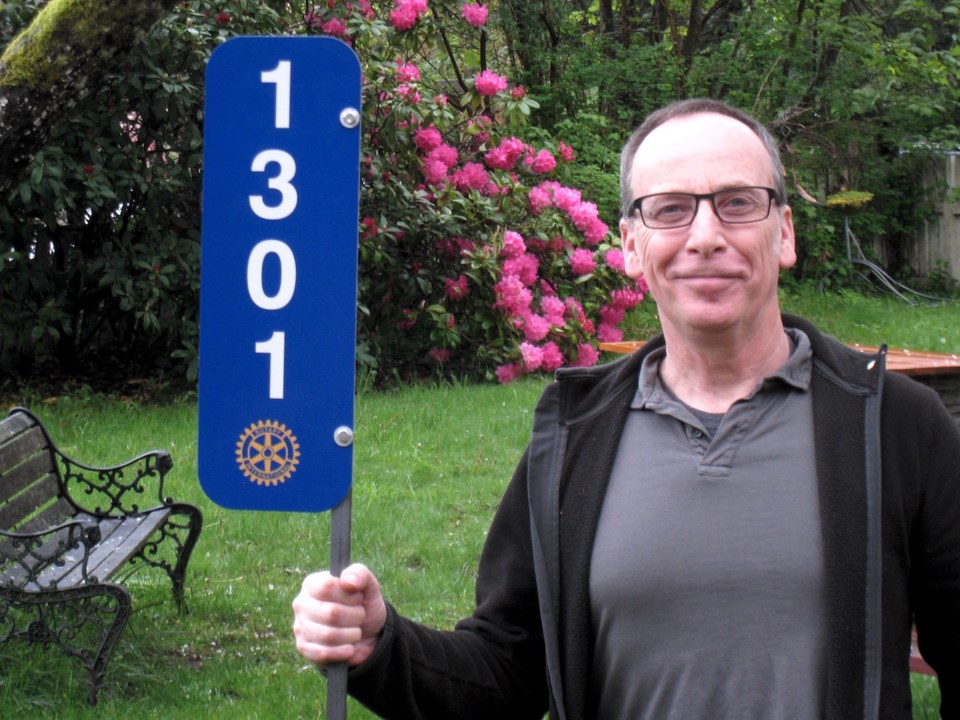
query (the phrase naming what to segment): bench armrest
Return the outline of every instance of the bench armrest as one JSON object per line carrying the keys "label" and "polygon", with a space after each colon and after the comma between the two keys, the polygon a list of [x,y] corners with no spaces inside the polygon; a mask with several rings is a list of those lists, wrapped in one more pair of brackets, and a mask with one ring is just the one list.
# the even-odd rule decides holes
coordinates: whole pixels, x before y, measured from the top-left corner
{"label": "bench armrest", "polygon": [[24,533],[0,531],[0,588],[37,591],[56,589],[58,580],[64,573],[58,569],[81,565],[83,576],[87,576],[87,563],[92,549],[102,536],[98,526],[89,522],[69,521],[50,529],[33,533]]}
{"label": "bench armrest", "polygon": [[[111,467],[95,467],[84,465],[56,450],[61,467],[63,484],[71,500],[79,507],[95,515],[117,517],[141,512],[157,505],[166,505],[172,502],[171,498],[164,497],[164,478],[174,464],[168,451],[157,450],[144,453],[122,464]],[[156,501],[147,496],[149,481],[156,478]]]}

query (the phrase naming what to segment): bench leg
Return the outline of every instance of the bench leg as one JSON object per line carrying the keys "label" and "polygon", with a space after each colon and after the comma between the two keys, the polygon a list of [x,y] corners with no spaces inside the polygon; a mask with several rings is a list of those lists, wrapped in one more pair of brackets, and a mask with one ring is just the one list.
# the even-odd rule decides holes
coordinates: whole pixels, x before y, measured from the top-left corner
{"label": "bench leg", "polygon": [[[148,565],[163,569],[171,579],[173,596],[178,608],[182,612],[186,610],[184,599],[185,576],[189,560],[202,528],[202,516],[199,510],[191,505],[174,503],[168,506],[172,511],[165,524],[153,535],[136,556]],[[175,548],[175,558],[171,563],[160,550],[169,538]]]}
{"label": "bench leg", "polygon": [[130,615],[131,603],[128,591],[121,586],[113,584],[95,584],[41,593],[3,593],[4,604],[24,612],[31,618],[23,629],[10,632],[8,637],[19,637],[28,641],[45,645],[55,645],[66,654],[81,659],[88,672],[88,703],[95,706],[109,658]]}

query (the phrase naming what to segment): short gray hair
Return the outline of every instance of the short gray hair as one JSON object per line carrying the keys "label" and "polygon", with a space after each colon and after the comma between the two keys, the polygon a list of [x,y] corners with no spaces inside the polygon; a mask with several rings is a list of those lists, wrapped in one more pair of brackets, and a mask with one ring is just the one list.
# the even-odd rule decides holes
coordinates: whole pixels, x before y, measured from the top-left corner
{"label": "short gray hair", "polygon": [[676,101],[648,115],[644,121],[632,134],[624,146],[621,154],[620,175],[621,216],[626,218],[633,199],[631,190],[633,161],[638,148],[653,130],[671,120],[690,115],[707,113],[723,115],[734,119],[746,125],[762,142],[771,160],[774,182],[775,198],[779,205],[786,204],[785,174],[777,142],[765,126],[749,114],[733,106],[718,100],[706,98],[695,98]]}

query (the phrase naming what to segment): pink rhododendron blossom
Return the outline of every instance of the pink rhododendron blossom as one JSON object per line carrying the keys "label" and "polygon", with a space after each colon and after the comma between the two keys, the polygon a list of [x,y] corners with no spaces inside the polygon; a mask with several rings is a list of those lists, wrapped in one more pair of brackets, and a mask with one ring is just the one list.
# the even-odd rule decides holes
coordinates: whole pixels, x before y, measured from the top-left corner
{"label": "pink rhododendron blossom", "polygon": [[522,328],[525,339],[531,342],[540,342],[549,334],[551,327],[550,323],[542,316],[531,313],[523,318],[523,323]]}
{"label": "pink rhododendron blossom", "polygon": [[584,237],[588,243],[594,245],[598,244],[606,238],[609,232],[609,227],[598,218],[593,218],[582,230]]}
{"label": "pink rhododendron blossom", "polygon": [[458,151],[451,146],[444,143],[431,150],[428,156],[438,160],[444,164],[448,170],[454,166],[458,160]]}
{"label": "pink rhododendron blossom", "polygon": [[481,28],[486,24],[488,16],[488,8],[484,5],[477,3],[465,3],[461,9],[461,14],[467,23],[477,28]]}
{"label": "pink rhododendron blossom", "polygon": [[572,251],[569,261],[571,268],[575,274],[581,276],[591,274],[596,268],[596,263],[592,251],[584,248],[579,248]]}
{"label": "pink rhododendron blossom", "polygon": [[504,233],[503,246],[500,252],[500,257],[504,259],[508,259],[520,257],[527,250],[526,245],[521,235],[514,231],[509,230]]}
{"label": "pink rhododendron blossom", "polygon": [[587,343],[582,343],[578,345],[578,355],[576,361],[572,363],[572,366],[579,367],[590,367],[596,364],[599,358],[599,353],[593,346]]}
{"label": "pink rhododendron blossom", "polygon": [[439,365],[448,362],[451,356],[450,350],[447,349],[434,347],[427,354],[429,359],[433,362]]}
{"label": "pink rhododendron blossom", "polygon": [[413,140],[417,147],[424,153],[428,153],[438,147],[442,144],[442,136],[439,130],[435,126],[431,125],[428,127],[419,129],[414,133]]}
{"label": "pink rhododendron blossom", "polygon": [[456,171],[453,175],[452,180],[455,186],[462,192],[466,192],[472,190],[483,191],[490,181],[490,179],[483,165],[479,163],[466,163],[462,168]]}
{"label": "pink rhododendron blossom", "polygon": [[507,259],[503,261],[502,270],[504,275],[514,275],[520,278],[521,282],[526,286],[532,286],[537,282],[539,269],[539,260],[534,254],[526,253],[519,257]]}
{"label": "pink rhododendron blossom", "polygon": [[508,137],[501,141],[499,145],[487,152],[484,157],[486,164],[493,169],[505,170],[507,171],[512,170],[521,156],[530,149],[527,144],[515,137]]}
{"label": "pink rhododendron blossom", "polygon": [[458,157],[457,149],[445,144],[441,144],[431,150],[424,159],[423,164],[424,176],[428,183],[434,185],[439,185],[447,178],[450,168],[456,164]]}
{"label": "pink rhododendron blossom", "polygon": [[598,217],[598,211],[597,207],[593,202],[581,201],[568,208],[563,208],[568,214],[572,222],[581,230]]}
{"label": "pink rhododendron blossom", "polygon": [[524,286],[517,276],[508,275],[504,277],[494,285],[494,290],[497,300],[494,304],[494,309],[502,310],[508,317],[522,317],[528,313],[532,299],[532,292]]}
{"label": "pink rhododendron blossom", "polygon": [[344,37],[347,33],[347,29],[345,24],[340,18],[334,18],[321,24],[321,29],[323,33],[336,37]]}
{"label": "pink rhododendron blossom", "polygon": [[403,331],[411,329],[417,323],[417,314],[415,311],[408,309],[403,309],[402,314],[403,320],[396,322],[396,329]]}
{"label": "pink rhododendron blossom", "polygon": [[612,325],[601,322],[597,329],[597,339],[601,342],[618,342],[622,340],[624,335],[623,330]]}
{"label": "pink rhododendron blossom", "polygon": [[401,32],[408,30],[414,26],[419,16],[409,5],[404,5],[391,10],[389,16],[391,22],[396,30]]}
{"label": "pink rhododendron blossom", "polygon": [[543,359],[543,349],[528,342],[522,342],[519,346],[522,358],[524,372],[533,372],[539,368]]}
{"label": "pink rhododendron blossom", "polygon": [[566,316],[582,324],[586,321],[586,316],[580,303],[574,297],[567,297],[564,301],[567,308]]}
{"label": "pink rhododendron blossom", "polygon": [[552,205],[552,199],[550,191],[540,185],[529,189],[528,195],[531,211],[534,215],[538,215],[544,210],[548,208]]}
{"label": "pink rhododendron blossom", "polygon": [[612,291],[611,295],[611,300],[613,305],[626,310],[630,310],[643,300],[643,294],[637,290],[626,288],[623,288]]}
{"label": "pink rhododendron blossom", "polygon": [[613,269],[621,273],[625,273],[625,262],[623,252],[619,249],[614,248],[607,251],[604,256],[604,260],[607,265]]}
{"label": "pink rhododendron blossom", "polygon": [[428,155],[424,160],[422,166],[424,177],[427,183],[431,185],[439,185],[445,181],[448,177],[449,167],[439,159]]}
{"label": "pink rhododendron blossom", "polygon": [[546,343],[542,346],[543,350],[543,356],[540,369],[546,372],[553,372],[560,368],[564,362],[564,357],[561,350],[554,342],[551,341]]}
{"label": "pink rhododendron blossom", "polygon": [[564,312],[566,307],[563,301],[555,295],[548,295],[541,298],[540,305],[542,311],[545,318],[552,327],[562,327],[565,323]]}
{"label": "pink rhododendron blossom", "polygon": [[558,144],[558,152],[562,161],[566,163],[572,162],[575,159],[573,147],[561,141]]}
{"label": "pink rhododendron blossom", "polygon": [[496,374],[497,378],[500,383],[508,383],[519,378],[522,373],[522,365],[519,363],[513,363],[496,367]]}
{"label": "pink rhododendron blossom", "polygon": [[582,203],[580,190],[559,186],[553,190],[553,202],[557,208],[569,214]]}
{"label": "pink rhododendron blossom", "polygon": [[642,274],[636,281],[636,285],[639,292],[643,294],[649,293],[650,291],[649,287],[645,278]]}
{"label": "pink rhododendron blossom", "polygon": [[522,99],[526,96],[526,92],[525,88],[521,85],[517,85],[512,88],[511,92],[511,96],[513,100],[518,101]]}
{"label": "pink rhododendron blossom", "polygon": [[419,92],[412,86],[405,84],[397,85],[396,95],[415,104],[420,102],[421,96]]}
{"label": "pink rhododendron blossom", "polygon": [[615,305],[608,304],[601,307],[599,311],[599,315],[601,320],[601,324],[605,323],[614,326],[619,325],[623,320],[625,316],[625,308]]}
{"label": "pink rhododendron blossom", "polygon": [[390,13],[390,20],[396,30],[401,31],[409,30],[427,10],[427,0],[396,0],[395,7]]}
{"label": "pink rhododendron blossom", "polygon": [[496,74],[489,70],[483,70],[475,79],[475,87],[478,93],[485,96],[492,96],[506,89],[507,83],[506,78]]}
{"label": "pink rhododendron blossom", "polygon": [[461,300],[469,294],[468,280],[466,276],[462,274],[455,280],[449,278],[445,279],[445,293],[448,298],[455,301]]}
{"label": "pink rhododendron blossom", "polygon": [[417,67],[411,63],[402,63],[398,59],[396,76],[398,83],[406,83],[415,82],[420,80],[420,73]]}
{"label": "pink rhododendron blossom", "polygon": [[545,149],[541,149],[536,155],[527,159],[526,163],[531,171],[538,174],[543,174],[551,172],[555,168],[557,164],[555,159],[551,153]]}

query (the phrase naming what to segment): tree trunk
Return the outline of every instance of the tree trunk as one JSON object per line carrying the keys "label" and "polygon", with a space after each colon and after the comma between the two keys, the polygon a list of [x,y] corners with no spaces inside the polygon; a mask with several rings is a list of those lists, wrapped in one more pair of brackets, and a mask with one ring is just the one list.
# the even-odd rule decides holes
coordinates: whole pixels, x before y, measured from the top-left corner
{"label": "tree trunk", "polygon": [[120,69],[125,59],[146,33],[176,5],[179,0],[51,0],[36,15],[30,25],[8,44],[0,58],[0,197],[5,197],[20,179],[21,173],[33,157],[44,145],[57,121],[68,116],[71,109],[94,90],[103,76]]}

